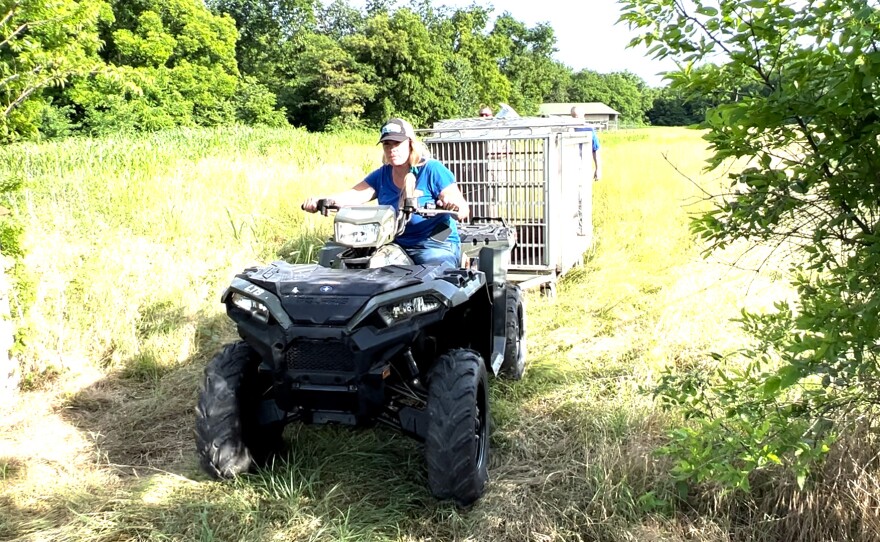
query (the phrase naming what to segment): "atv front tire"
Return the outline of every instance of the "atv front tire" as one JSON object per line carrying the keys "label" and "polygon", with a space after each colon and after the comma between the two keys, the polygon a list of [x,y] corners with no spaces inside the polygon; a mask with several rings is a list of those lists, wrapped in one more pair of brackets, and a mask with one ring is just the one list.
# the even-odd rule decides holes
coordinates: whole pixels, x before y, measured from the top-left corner
{"label": "atv front tire", "polygon": [[259,355],[243,340],[225,346],[207,365],[197,407],[196,428],[196,439],[197,451],[202,469],[214,478],[230,478],[247,471],[255,465],[263,465],[281,448],[284,423],[259,424],[259,408],[272,384],[260,376],[257,369],[260,362]]}
{"label": "atv front tire", "polygon": [[439,499],[453,498],[458,505],[467,507],[483,495],[488,478],[489,446],[489,411],[487,374],[485,364],[481,356],[475,351],[460,349],[451,351],[440,356],[428,374],[428,396],[427,407],[429,418],[425,449],[429,486],[433,495]]}
{"label": "atv front tire", "polygon": [[500,370],[501,376],[514,380],[521,380],[524,374],[526,363],[526,346],[525,311],[521,290],[519,286],[510,284],[506,290],[506,328],[506,337],[504,358]]}

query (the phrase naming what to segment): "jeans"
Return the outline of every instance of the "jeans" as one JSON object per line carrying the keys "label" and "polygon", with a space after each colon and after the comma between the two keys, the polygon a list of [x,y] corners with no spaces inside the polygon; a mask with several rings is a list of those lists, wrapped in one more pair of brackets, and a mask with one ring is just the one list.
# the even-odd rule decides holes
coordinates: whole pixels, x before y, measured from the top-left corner
{"label": "jeans", "polygon": [[403,247],[405,251],[416,264],[445,264],[457,269],[461,262],[461,249],[460,244],[447,241],[439,241],[429,238],[418,244],[408,247]]}

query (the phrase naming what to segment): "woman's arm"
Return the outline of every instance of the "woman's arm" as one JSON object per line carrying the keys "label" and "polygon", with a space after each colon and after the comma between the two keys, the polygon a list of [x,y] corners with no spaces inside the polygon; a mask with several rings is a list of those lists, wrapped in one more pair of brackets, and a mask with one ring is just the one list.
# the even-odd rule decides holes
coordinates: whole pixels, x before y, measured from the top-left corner
{"label": "woman's arm", "polygon": [[468,203],[461,192],[456,183],[452,183],[441,191],[440,197],[437,201],[438,206],[448,210],[458,211],[458,216],[459,220],[466,220],[469,216],[469,207]]}
{"label": "woman's arm", "polygon": [[317,199],[332,199],[337,206],[349,206],[365,204],[376,197],[375,190],[365,181],[361,181],[350,189],[343,192],[331,195],[311,197],[307,198],[302,205],[303,209],[309,212],[317,212]]}

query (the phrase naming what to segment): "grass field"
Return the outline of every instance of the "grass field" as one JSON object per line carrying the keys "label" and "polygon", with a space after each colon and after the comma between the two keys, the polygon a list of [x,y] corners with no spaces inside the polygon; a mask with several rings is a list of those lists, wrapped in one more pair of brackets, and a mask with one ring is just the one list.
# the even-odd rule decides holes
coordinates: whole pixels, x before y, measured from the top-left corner
{"label": "grass field", "polygon": [[[786,292],[778,282],[702,258],[686,227],[689,214],[704,208],[699,187],[717,187],[719,179],[702,171],[706,150],[698,132],[682,129],[650,129],[604,134],[602,180],[594,185],[596,246],[559,286],[555,299],[528,294],[529,367],[523,382],[493,382],[493,456],[487,495],[468,512],[434,500],[428,493],[420,445],[391,431],[293,426],[286,433],[291,455],[270,471],[229,482],[210,481],[198,470],[193,443],[194,407],[201,370],[214,351],[235,336],[218,300],[233,274],[249,264],[280,258],[306,261],[329,229],[329,221],[298,210],[304,196],[350,186],[380,161],[373,134],[322,135],[288,130],[254,130],[241,128],[18,146],[0,151],[0,172],[24,174],[28,187],[15,210],[26,224],[27,271],[34,300],[20,357],[28,390],[0,416],[0,540],[66,541],[169,540],[394,540],[398,541],[707,540],[781,539],[778,530],[796,503],[787,500],[785,510],[762,501],[729,499],[700,487],[689,501],[680,501],[666,459],[656,453],[674,419],[655,408],[649,390],[662,367],[703,364],[709,352],[733,349],[744,340],[730,320],[743,305],[759,309]],[[816,492],[811,507],[816,515],[847,502]]]}

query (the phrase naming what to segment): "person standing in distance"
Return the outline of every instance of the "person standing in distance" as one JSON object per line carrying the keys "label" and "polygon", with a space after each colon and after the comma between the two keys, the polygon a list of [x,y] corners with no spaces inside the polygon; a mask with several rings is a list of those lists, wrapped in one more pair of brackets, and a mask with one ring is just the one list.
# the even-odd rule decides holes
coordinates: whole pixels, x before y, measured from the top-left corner
{"label": "person standing in distance", "polygon": [[[600,147],[598,137],[595,128],[592,126],[585,126],[583,127],[574,128],[576,132],[589,132],[592,139],[591,147],[593,166],[593,180],[598,181],[601,176],[601,165],[599,153],[599,149]],[[572,106],[570,113],[573,118],[584,119],[584,114],[582,108],[579,106]],[[583,144],[581,144],[581,159],[583,159]]]}
{"label": "person standing in distance", "polygon": [[[600,176],[599,142],[594,126],[586,125],[575,127],[574,132],[586,133],[589,137],[588,143],[579,143],[579,156],[581,168],[584,168],[584,149],[585,145],[591,151],[593,167],[593,172],[592,181],[598,181]],[[584,218],[590,211],[591,207],[588,201],[585,201],[584,193],[591,193],[586,190],[585,183],[589,182],[583,172],[578,176],[577,187],[577,205],[574,217],[576,221],[576,231],[577,235],[587,235]],[[570,113],[572,117],[583,120],[584,116],[582,108],[578,106],[572,106]]]}
{"label": "person standing in distance", "polygon": [[[370,173],[361,181],[348,190],[334,195],[308,198],[302,205],[303,210],[317,212],[317,199],[332,199],[337,206],[361,205],[377,198],[379,205],[391,205],[398,211],[408,176],[414,177],[415,191],[419,208],[434,201],[438,208],[456,211],[459,221],[469,217],[469,206],[456,183],[454,174],[438,160],[430,158],[427,148],[417,138],[411,124],[402,118],[391,118],[381,127],[379,142],[383,147],[383,165]],[[416,264],[446,264],[457,268],[461,261],[460,240],[456,222],[450,214],[443,214],[432,217],[424,217],[414,214],[395,242],[404,249]]]}

